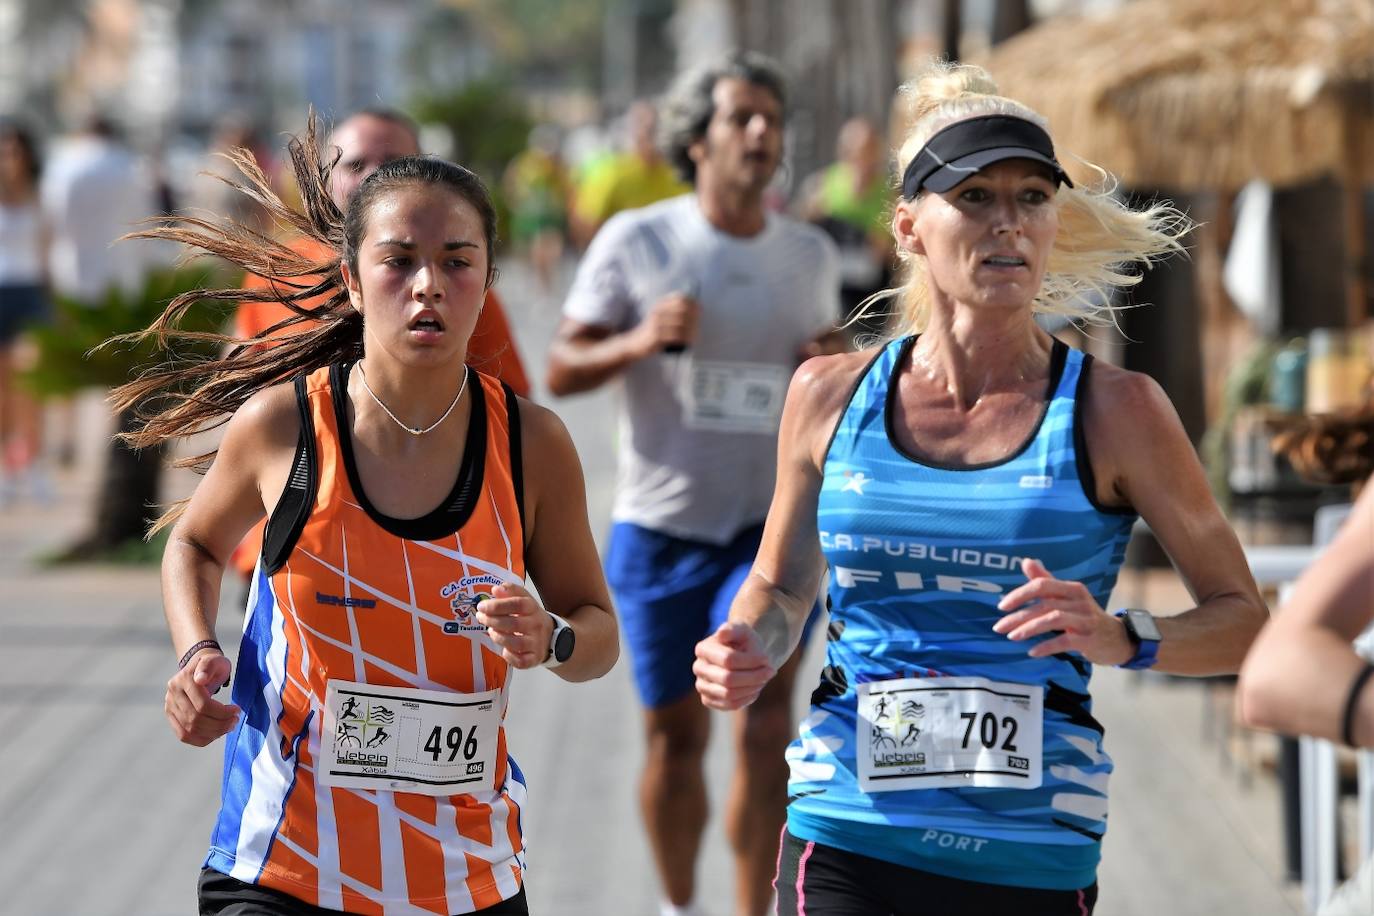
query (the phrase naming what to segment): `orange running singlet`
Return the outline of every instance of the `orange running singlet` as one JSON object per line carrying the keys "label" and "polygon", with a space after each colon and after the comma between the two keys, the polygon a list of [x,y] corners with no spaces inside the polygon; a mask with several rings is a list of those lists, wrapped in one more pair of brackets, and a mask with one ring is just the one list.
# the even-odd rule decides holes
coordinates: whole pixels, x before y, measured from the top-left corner
{"label": "orange running singlet", "polygon": [[[519,418],[514,395],[498,380],[469,369],[473,409],[462,464],[453,491],[434,512],[412,521],[387,518],[370,505],[359,482],[346,415],[347,365],[314,371],[294,382],[304,428],[289,482],[269,522],[250,595],[232,696],[243,712],[238,728],[226,740],[222,803],[206,864],[237,879],[278,889],[315,905],[362,914],[456,914],[491,906],[519,892],[524,856],[519,817],[525,796],[524,777],[507,751],[503,724],[509,689],[509,668],[471,611],[497,582],[522,583],[525,572]],[[433,692],[460,708],[465,695],[495,692],[483,752],[492,765],[464,764],[458,753],[477,751],[476,736],[436,728],[382,699],[366,717],[338,721],[337,732],[323,733],[330,682]],[[338,768],[336,740],[345,740],[357,760],[458,761],[459,772],[476,773],[452,796],[324,784]]]}

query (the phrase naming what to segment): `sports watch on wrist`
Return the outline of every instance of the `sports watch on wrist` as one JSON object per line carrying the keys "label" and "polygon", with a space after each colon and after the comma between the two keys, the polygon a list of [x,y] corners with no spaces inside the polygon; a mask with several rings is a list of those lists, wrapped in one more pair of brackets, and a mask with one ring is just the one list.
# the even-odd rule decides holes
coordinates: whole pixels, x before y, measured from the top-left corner
{"label": "sports watch on wrist", "polygon": [[1155,665],[1162,637],[1155,618],[1147,610],[1130,608],[1116,611],[1115,616],[1122,619],[1127,634],[1135,647],[1135,655],[1117,667],[1136,670],[1151,668]]}
{"label": "sports watch on wrist", "polygon": [[575,633],[571,626],[565,620],[547,611],[555,624],[550,639],[548,657],[541,663],[544,668],[556,668],[568,660],[574,651],[575,643]]}

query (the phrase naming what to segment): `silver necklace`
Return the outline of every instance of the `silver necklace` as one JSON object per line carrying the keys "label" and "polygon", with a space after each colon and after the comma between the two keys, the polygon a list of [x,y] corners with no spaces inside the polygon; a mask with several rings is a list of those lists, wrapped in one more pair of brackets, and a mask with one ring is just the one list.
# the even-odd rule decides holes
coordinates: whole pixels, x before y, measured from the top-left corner
{"label": "silver necklace", "polygon": [[447,409],[440,418],[427,428],[410,427],[398,418],[375,393],[368,384],[362,364],[358,363],[358,368],[360,379],[365,389],[375,402],[394,422],[411,435],[418,437],[431,432],[444,422],[459,402],[465,390],[468,378],[468,368],[464,366],[464,373],[462,381],[455,397]]}

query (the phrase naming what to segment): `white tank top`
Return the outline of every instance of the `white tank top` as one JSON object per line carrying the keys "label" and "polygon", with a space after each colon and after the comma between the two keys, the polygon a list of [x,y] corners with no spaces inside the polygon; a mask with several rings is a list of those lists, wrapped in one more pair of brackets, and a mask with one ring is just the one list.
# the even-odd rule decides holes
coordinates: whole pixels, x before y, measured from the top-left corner
{"label": "white tank top", "polygon": [[12,205],[0,205],[0,286],[12,286],[38,284],[42,280],[41,224],[40,212],[36,203]]}

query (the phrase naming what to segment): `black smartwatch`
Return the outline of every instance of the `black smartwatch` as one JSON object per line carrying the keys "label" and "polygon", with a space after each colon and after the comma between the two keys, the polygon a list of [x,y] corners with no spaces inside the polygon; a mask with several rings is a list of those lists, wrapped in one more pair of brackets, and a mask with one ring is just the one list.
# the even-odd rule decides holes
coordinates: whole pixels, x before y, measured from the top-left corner
{"label": "black smartwatch", "polygon": [[1136,649],[1135,654],[1127,661],[1118,667],[1136,670],[1151,668],[1155,665],[1162,637],[1155,618],[1146,610],[1130,608],[1116,611],[1115,616],[1122,619],[1126,632]]}
{"label": "black smartwatch", "polygon": [[554,622],[554,628],[551,635],[548,655],[541,665],[547,668],[555,668],[567,661],[572,655],[575,645],[575,633],[571,626],[565,620],[547,611]]}

